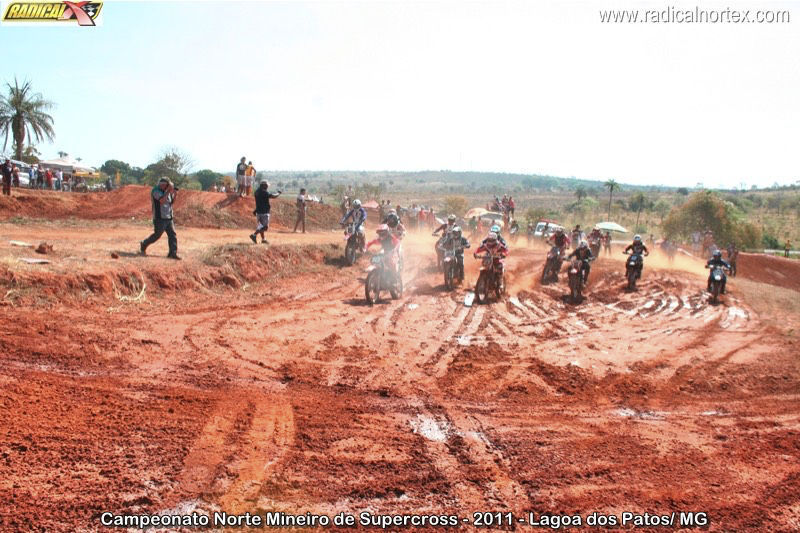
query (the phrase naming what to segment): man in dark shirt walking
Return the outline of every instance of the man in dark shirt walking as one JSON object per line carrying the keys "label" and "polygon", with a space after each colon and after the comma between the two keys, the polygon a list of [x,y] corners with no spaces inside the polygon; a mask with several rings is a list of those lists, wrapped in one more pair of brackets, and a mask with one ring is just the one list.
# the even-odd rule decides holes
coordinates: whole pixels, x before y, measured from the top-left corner
{"label": "man in dark shirt walking", "polygon": [[173,259],[178,260],[182,259],[177,254],[177,237],[173,221],[173,204],[178,190],[168,178],[161,178],[158,183],[151,191],[151,200],[153,212],[154,233],[144,240],[140,242],[140,251],[142,255],[146,255],[146,248],[151,244],[157,241],[165,231],[167,232],[169,251],[167,257]]}
{"label": "man in dark shirt walking", "polygon": [[256,208],[253,213],[257,218],[257,227],[255,232],[250,235],[250,239],[255,243],[257,242],[257,235],[261,234],[261,242],[268,244],[265,238],[265,233],[268,229],[269,225],[271,205],[270,207],[270,199],[276,198],[282,193],[279,189],[277,193],[268,192],[269,183],[265,180],[260,183],[255,193]]}

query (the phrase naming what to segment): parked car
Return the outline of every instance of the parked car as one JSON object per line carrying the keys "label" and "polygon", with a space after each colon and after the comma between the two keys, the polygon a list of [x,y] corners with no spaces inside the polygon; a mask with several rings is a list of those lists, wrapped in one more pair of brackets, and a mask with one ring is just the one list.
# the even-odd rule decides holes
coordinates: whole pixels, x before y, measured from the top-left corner
{"label": "parked car", "polygon": [[566,231],[563,226],[559,225],[557,222],[548,220],[541,220],[537,222],[534,232],[534,238],[545,240],[549,238],[557,229],[561,229]]}

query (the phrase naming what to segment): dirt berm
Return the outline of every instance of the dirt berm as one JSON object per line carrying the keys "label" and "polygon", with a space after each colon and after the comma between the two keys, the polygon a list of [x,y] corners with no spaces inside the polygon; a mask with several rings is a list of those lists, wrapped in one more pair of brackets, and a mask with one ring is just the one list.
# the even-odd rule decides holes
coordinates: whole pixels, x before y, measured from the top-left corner
{"label": "dirt berm", "polygon": [[[15,189],[13,196],[0,198],[0,220],[7,220],[16,217],[56,219],[151,219],[151,206],[149,198],[149,186],[129,185],[110,192],[80,193]],[[178,193],[175,204],[176,222],[181,225],[197,227],[222,228],[251,227],[254,223],[253,211],[255,203],[253,197],[241,198],[235,195],[182,189]],[[311,203],[307,213],[307,229],[335,227],[339,217],[339,209],[331,205]],[[288,193],[272,202],[272,226],[293,228],[296,214],[294,195]]]}

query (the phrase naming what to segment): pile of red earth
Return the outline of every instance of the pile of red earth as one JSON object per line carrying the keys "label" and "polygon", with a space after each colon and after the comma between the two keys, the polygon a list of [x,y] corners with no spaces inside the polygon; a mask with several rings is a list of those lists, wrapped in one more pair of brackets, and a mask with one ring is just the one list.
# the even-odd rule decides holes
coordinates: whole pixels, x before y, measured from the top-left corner
{"label": "pile of red earth", "polygon": [[757,254],[740,253],[737,262],[737,276],[758,282],[771,284],[800,292],[800,261],[767,255]]}
{"label": "pile of red earth", "polygon": [[[81,193],[14,189],[12,197],[0,197],[0,220],[7,220],[16,217],[59,219],[69,218],[90,219],[149,219],[151,215],[150,187],[138,185],[129,185],[110,192]],[[253,222],[254,199],[221,193],[190,190],[180,190],[175,201],[175,217],[179,224],[196,227],[222,228],[251,227]],[[308,229],[335,228],[339,218],[338,208],[330,205],[313,203],[309,206],[306,219]],[[272,201],[272,223],[277,227],[293,227],[297,215],[293,195]]]}

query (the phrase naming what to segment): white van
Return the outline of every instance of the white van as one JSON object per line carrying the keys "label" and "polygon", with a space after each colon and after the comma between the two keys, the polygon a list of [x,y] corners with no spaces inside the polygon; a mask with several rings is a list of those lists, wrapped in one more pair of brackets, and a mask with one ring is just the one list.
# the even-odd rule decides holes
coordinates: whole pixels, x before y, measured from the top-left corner
{"label": "white van", "polygon": [[558,229],[564,230],[563,226],[551,221],[542,220],[542,221],[537,222],[534,232],[534,237],[546,240]]}

